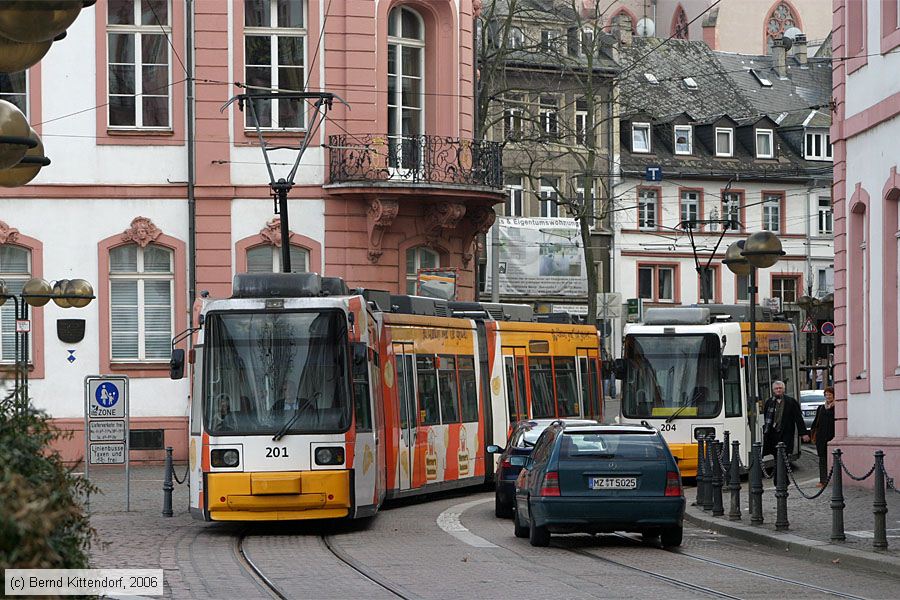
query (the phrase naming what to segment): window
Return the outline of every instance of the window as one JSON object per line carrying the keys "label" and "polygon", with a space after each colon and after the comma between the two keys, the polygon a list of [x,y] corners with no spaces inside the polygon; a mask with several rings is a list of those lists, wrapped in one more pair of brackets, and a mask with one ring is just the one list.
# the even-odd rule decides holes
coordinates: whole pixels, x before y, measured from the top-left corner
{"label": "window", "polygon": [[509,49],[522,49],[525,44],[524,34],[520,28],[513,26],[509,28],[507,44]]}
{"label": "window", "polygon": [[555,31],[554,30],[541,30],[541,35],[540,50],[546,52],[554,52],[556,49],[557,39],[557,35]]}
{"label": "window", "polygon": [[[585,196],[586,178],[583,176],[576,177],[575,196],[579,205],[584,205],[585,201]],[[585,215],[594,215],[594,193],[592,189],[590,193],[587,197],[587,204],[584,211]],[[594,226],[593,220],[591,220],[590,227]],[[598,180],[594,177],[594,184]]]}
{"label": "window", "polygon": [[456,367],[456,360],[455,356],[449,355],[442,355],[438,357],[439,362],[438,369],[438,378],[441,412],[441,423],[455,423],[459,422],[459,409],[458,386]]}
{"label": "window", "polygon": [[541,204],[541,217],[559,217],[559,205],[557,204],[559,179],[556,177],[542,177],[540,190]]}
{"label": "window", "polygon": [[698,191],[681,191],[680,195],[681,209],[680,214],[682,223],[696,221],[700,219],[700,200]]}
{"label": "window", "polygon": [[741,222],[741,193],[737,192],[724,192],[722,195],[722,209],[721,218],[730,222],[724,225],[726,230],[740,231],[742,227]]}
{"label": "window", "polygon": [[761,87],[766,88],[771,88],[773,84],[769,79],[756,70],[751,68],[749,71],[757,81]]}
{"label": "window", "polygon": [[541,133],[546,139],[555,140],[558,138],[558,111],[557,100],[552,97],[542,96],[540,99],[540,113]]}
{"label": "window", "polygon": [[[247,250],[247,273],[264,273],[281,272],[281,248],[271,245],[261,245]],[[292,245],[290,249],[291,273],[307,272],[309,268],[309,253],[307,249]]]}
{"label": "window", "polygon": [[367,345],[363,343],[353,343],[353,354],[352,367],[354,404],[356,420],[356,431],[373,431],[369,378],[369,363],[367,359]]}
{"label": "window", "polygon": [[792,303],[796,302],[797,296],[798,278],[794,276],[772,276],[772,293],[773,297],[781,298],[782,307],[787,303]]}
{"label": "window", "polygon": [[478,390],[476,384],[475,364],[473,356],[458,356],[457,361],[460,395],[461,413],[463,422],[477,422],[479,417],[478,400]]}
{"label": "window", "polygon": [[531,357],[528,362],[531,387],[531,406],[533,419],[555,417],[553,375],[551,357]]}
{"label": "window", "polygon": [[428,248],[422,246],[407,250],[406,255],[406,266],[407,294],[415,295],[417,290],[418,270],[423,269],[436,268],[440,266],[440,259],[438,253]]}
{"label": "window", "polygon": [[[793,13],[790,5],[786,2],[779,2],[772,9],[767,18],[765,23],[767,42],[767,52],[771,53],[772,44],[774,39],[781,38],[785,31],[793,27],[799,27],[799,22]],[[853,4],[856,0],[849,3]]]}
{"label": "window", "polygon": [[632,126],[632,152],[637,153],[650,153],[650,125],[647,123],[634,123]]}
{"label": "window", "polygon": [[646,81],[652,85],[658,85],[659,81],[657,77],[652,73],[644,73],[644,78],[645,76]]}
{"label": "window", "polygon": [[674,126],[675,146],[675,154],[686,155],[692,154],[692,126]]}
{"label": "window", "polygon": [[581,42],[580,47],[581,55],[585,57],[591,55],[594,51],[595,45],[594,30],[586,26],[581,33]]}
{"label": "window", "polygon": [[424,132],[424,76],[425,34],[424,25],[419,15],[409,8],[397,7],[390,12],[388,24],[388,128],[390,167],[417,168],[421,161],[420,137]]}
{"label": "window", "polygon": [[639,298],[645,299],[655,302],[676,302],[674,289],[675,277],[675,268],[670,266],[650,265],[641,265],[638,270],[638,294]]}
{"label": "window", "polygon": [[169,90],[171,83],[169,38],[171,34],[169,1],[165,0],[110,0],[108,4],[107,21],[108,51],[108,122],[110,127],[167,129],[171,127]]}
{"label": "window", "polygon": [[749,275],[735,275],[735,293],[736,301],[741,302],[749,302]]}
{"label": "window", "polygon": [[506,98],[507,105],[504,110],[504,138],[511,140],[520,139],[522,135],[523,110],[522,105],[523,100],[521,95],[511,95]]}
{"label": "window", "polygon": [[654,229],[658,228],[657,211],[658,194],[656,190],[643,189],[639,191],[638,218],[638,229]]}
{"label": "window", "polygon": [[716,128],[716,156],[725,157],[731,157],[733,154],[733,130],[729,128]]}
{"label": "window", "polygon": [[758,129],[756,132],[756,154],[757,158],[774,158],[773,131],[765,129]]}
{"label": "window", "polygon": [[715,265],[702,269],[701,275],[698,279],[698,299],[701,303],[705,301],[714,302],[718,300],[716,296],[716,280],[718,276],[718,269]]}
{"label": "window", "polygon": [[431,355],[416,355],[416,369],[418,400],[418,404],[420,412],[420,425],[440,425],[440,418],[438,394],[437,373],[435,367],[435,357]]}
{"label": "window", "polygon": [[832,200],[830,196],[820,196],[818,199],[818,231],[820,235],[829,235],[833,234],[833,213]]}
{"label": "window", "polygon": [[671,38],[685,40],[689,39],[689,25],[687,17],[683,7],[679,5],[673,17],[672,25]]}
{"label": "window", "polygon": [[143,248],[134,243],[110,249],[110,281],[111,357],[113,361],[169,360],[173,327],[174,281],[173,252],[161,246],[150,244]]}
{"label": "window", "polygon": [[505,216],[524,216],[523,209],[523,193],[524,193],[522,177],[516,176],[506,176],[506,181],[507,197],[505,205]]}
{"label": "window", "polygon": [[696,81],[693,77],[683,77],[682,81],[685,87],[689,90],[696,90],[700,88]]}
{"label": "window", "polygon": [[830,139],[830,133],[826,131],[807,131],[805,135],[804,154],[806,159],[815,160],[833,160],[832,155],[832,149]]}
{"label": "window", "polygon": [[28,111],[27,92],[27,71],[21,71],[14,73],[0,73],[0,100],[5,100],[15,105],[27,117],[29,117]]}
{"label": "window", "polygon": [[763,229],[769,231],[777,233],[781,231],[781,208],[782,196],[779,194],[765,194],[763,205]]}
{"label": "window", "polygon": [[576,144],[587,147],[591,147],[595,146],[595,138],[593,134],[593,126],[589,123],[588,116],[588,105],[586,99],[577,99],[575,109],[575,132]]}
{"label": "window", "polygon": [[829,293],[834,293],[834,270],[833,266],[828,268],[819,268],[817,271],[817,295],[821,297]]}
{"label": "window", "polygon": [[[0,245],[0,280],[5,282],[9,294],[19,294],[31,276],[31,254],[28,249],[9,244]],[[15,322],[15,303],[11,300],[7,300],[0,308],[0,361],[11,363],[15,361],[15,347],[16,343]]]}

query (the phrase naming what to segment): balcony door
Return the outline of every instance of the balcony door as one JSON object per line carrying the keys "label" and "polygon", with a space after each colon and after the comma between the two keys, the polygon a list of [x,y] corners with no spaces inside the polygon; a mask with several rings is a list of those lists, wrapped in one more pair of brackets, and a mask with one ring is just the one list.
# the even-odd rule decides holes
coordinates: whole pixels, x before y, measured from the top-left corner
{"label": "balcony door", "polygon": [[424,164],[425,139],[423,135],[424,131],[424,69],[425,29],[423,21],[419,14],[407,7],[399,7],[392,10],[389,16],[388,33],[388,154],[387,158],[391,179],[417,179]]}

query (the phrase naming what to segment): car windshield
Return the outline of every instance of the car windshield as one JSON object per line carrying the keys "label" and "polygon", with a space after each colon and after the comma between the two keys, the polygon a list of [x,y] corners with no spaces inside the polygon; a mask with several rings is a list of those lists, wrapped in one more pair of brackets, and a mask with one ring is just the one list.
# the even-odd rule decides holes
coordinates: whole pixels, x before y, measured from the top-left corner
{"label": "car windshield", "polygon": [[561,444],[560,454],[561,458],[572,459],[622,459],[626,460],[643,459],[664,459],[666,455],[664,443],[659,435],[654,432],[642,433],[575,432],[564,431]]}
{"label": "car windshield", "polygon": [[204,408],[206,426],[211,434],[274,434],[288,426],[287,432],[333,432],[346,430],[350,422],[349,392],[347,387],[346,322],[340,310],[265,313],[261,312],[210,313],[208,318]]}
{"label": "car windshield", "polygon": [[625,338],[624,355],[627,373],[622,392],[622,411],[624,416],[630,418],[654,417],[659,418],[679,418],[716,417],[721,411],[722,398],[720,372],[720,350],[717,336],[713,334],[691,335],[630,335]]}

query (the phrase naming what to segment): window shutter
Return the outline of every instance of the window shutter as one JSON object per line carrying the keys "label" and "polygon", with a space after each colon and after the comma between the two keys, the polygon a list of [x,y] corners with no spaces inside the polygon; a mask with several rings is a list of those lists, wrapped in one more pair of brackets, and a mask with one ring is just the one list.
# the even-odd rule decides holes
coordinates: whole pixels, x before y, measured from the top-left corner
{"label": "window shutter", "polygon": [[268,245],[253,247],[247,251],[247,273],[272,273],[274,269],[273,247]]}
{"label": "window shutter", "polygon": [[291,271],[295,273],[309,272],[309,254],[306,249],[294,246],[290,247]]}
{"label": "window shutter", "polygon": [[170,358],[172,330],[172,307],[171,280],[144,280],[144,315],[145,355],[146,359],[165,359]]}
{"label": "window shutter", "polygon": [[[139,360],[138,341],[138,280],[112,280],[111,285],[110,303],[111,309],[111,357],[115,360]],[[111,264],[112,260],[113,250],[111,254]]]}
{"label": "window shutter", "polygon": [[137,256],[138,246],[133,244],[117,247],[110,250],[110,271],[114,273],[136,273],[138,268],[137,265]]}

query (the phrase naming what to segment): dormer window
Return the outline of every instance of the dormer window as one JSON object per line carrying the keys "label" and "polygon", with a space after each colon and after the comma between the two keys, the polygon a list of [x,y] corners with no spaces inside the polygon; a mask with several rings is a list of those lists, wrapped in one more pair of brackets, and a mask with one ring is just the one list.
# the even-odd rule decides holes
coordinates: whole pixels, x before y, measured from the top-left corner
{"label": "dormer window", "polygon": [[811,160],[833,160],[832,155],[832,150],[829,131],[824,129],[819,131],[813,130],[807,130],[805,135],[804,154],[805,158]]}
{"label": "dormer window", "polygon": [[692,126],[681,126],[677,125],[674,127],[675,147],[675,154],[680,155],[688,155],[692,154]]}
{"label": "dormer window", "polygon": [[632,123],[632,153],[650,153],[650,123]]}
{"label": "dormer window", "polygon": [[509,49],[522,49],[525,44],[523,31],[519,28],[514,26],[509,28],[507,45]]}
{"label": "dormer window", "polygon": [[716,156],[721,157],[729,157],[733,156],[733,129],[729,128],[716,128]]}
{"label": "dormer window", "polygon": [[774,135],[772,130],[768,129],[756,129],[756,157],[769,159],[774,158],[774,146],[773,139]]}
{"label": "dormer window", "polygon": [[644,78],[645,76],[646,81],[652,85],[658,85],[659,81],[657,77],[652,73],[644,73]]}
{"label": "dormer window", "polygon": [[541,39],[540,48],[541,50],[551,52],[555,50],[557,35],[555,31],[554,30],[541,30]]}

